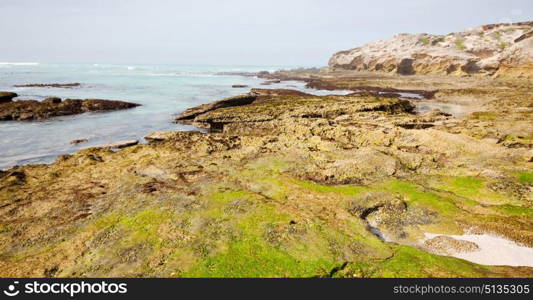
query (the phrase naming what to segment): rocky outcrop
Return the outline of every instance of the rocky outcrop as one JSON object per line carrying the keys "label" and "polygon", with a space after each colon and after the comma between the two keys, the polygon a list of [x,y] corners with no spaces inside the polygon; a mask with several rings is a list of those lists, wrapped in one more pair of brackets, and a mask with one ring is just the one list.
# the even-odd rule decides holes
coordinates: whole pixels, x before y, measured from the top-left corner
{"label": "rocky outcrop", "polygon": [[12,102],[2,103],[0,106],[0,121],[7,121],[14,120],[18,121],[29,120],[42,120],[57,116],[61,116],[79,114],[92,111],[105,111],[127,109],[139,106],[139,104],[121,101],[96,99],[67,99],[63,101],[59,98],[48,98],[41,102],[34,100],[23,100]]}
{"label": "rocky outcrop", "polygon": [[445,35],[421,34],[399,34],[390,39],[373,42],[357,48],[339,52],[333,55],[329,61],[329,68],[334,69],[341,69],[365,71],[378,71],[405,75],[422,74],[456,75],[473,74],[493,75],[494,74],[512,76],[531,76],[531,65],[533,61],[533,56],[531,52],[531,34],[533,27],[533,22],[523,22],[521,23],[487,25],[469,29],[462,32]]}
{"label": "rocky outcrop", "polygon": [[33,83],[31,84],[26,84],[14,85],[14,87],[38,87],[57,88],[70,88],[82,86],[81,85],[80,83],[57,83],[37,84]]}
{"label": "rocky outcrop", "polygon": [[[416,77],[365,78],[363,86],[400,87],[432,91],[439,87],[436,98],[458,94],[461,98],[472,94],[496,102],[486,107],[485,116],[489,121],[466,119],[465,123],[437,110],[417,115],[412,100],[364,94],[316,96],[296,91],[254,89],[249,93],[189,109],[179,119],[210,128],[210,132],[189,131],[155,132],[145,137],[149,143],[112,151],[107,147],[88,148],[71,155],[61,155],[53,164],[16,167],[0,172],[0,276],[5,277],[281,277],[315,277],[324,276],[357,277],[407,276],[418,277],[458,277],[531,276],[531,268],[482,266],[459,259],[435,255],[420,243],[426,231],[441,234],[469,230],[488,231],[533,247],[530,188],[532,167],[524,162],[525,149],[507,147],[472,137],[471,130],[500,128],[499,118],[490,114],[504,110],[500,117],[529,123],[527,93],[531,86],[520,87],[516,82],[479,82],[477,78],[438,78],[440,82],[416,81]],[[474,247],[436,238],[428,244],[434,248],[461,249]],[[515,127],[511,132],[526,136],[528,127]],[[451,90],[450,82],[460,88]]]}
{"label": "rocky outcrop", "polygon": [[11,102],[13,98],[17,97],[18,96],[17,94],[12,92],[8,92],[0,91],[0,103],[4,103]]}

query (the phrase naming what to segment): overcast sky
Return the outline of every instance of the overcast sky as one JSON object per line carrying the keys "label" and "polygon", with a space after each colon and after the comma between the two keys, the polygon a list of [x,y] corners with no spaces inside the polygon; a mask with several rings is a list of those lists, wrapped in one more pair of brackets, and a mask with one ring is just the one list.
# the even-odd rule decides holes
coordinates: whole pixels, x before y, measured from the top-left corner
{"label": "overcast sky", "polygon": [[409,0],[395,1],[375,0],[367,1],[345,0],[232,0],[228,1],[204,0],[16,0],[0,0],[0,62],[128,63],[149,63],[241,65],[288,65],[317,66],[326,65],[331,54],[340,50],[352,48],[370,41],[386,38],[401,32],[423,32],[444,34],[487,23],[509,22],[533,20],[533,0]]}

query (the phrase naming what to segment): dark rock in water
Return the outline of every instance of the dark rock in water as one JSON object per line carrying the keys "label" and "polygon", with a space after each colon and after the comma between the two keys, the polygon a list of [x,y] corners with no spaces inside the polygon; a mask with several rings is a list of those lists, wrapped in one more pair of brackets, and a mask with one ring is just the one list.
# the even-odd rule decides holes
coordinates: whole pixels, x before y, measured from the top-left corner
{"label": "dark rock in water", "polygon": [[250,94],[257,96],[313,96],[313,95],[302,92],[296,90],[286,89],[266,89],[255,88],[251,89]]}
{"label": "dark rock in water", "polygon": [[231,88],[245,88],[249,86],[246,85],[236,84],[231,86],[233,87]]}
{"label": "dark rock in water", "polygon": [[53,83],[49,84],[30,84],[14,85],[14,87],[43,87],[62,88],[67,88],[78,87],[82,85],[79,83],[64,83],[66,84],[58,83]]}
{"label": "dark rock in water", "polygon": [[47,98],[50,100],[41,102],[34,100],[26,100],[4,103],[0,108],[0,121],[17,120],[41,120],[57,116],[73,115],[91,111],[100,111],[117,110],[131,108],[138,106],[140,104],[113,100],[89,99],[82,100],[80,99],[67,99],[61,102],[57,102],[57,99]]}
{"label": "dark rock in water", "polygon": [[18,96],[17,94],[12,92],[8,92],[0,91],[0,103],[4,103],[11,102],[13,98]]}
{"label": "dark rock in water", "polygon": [[127,140],[125,141],[121,141],[109,144],[102,146],[102,148],[115,149],[120,149],[136,145],[140,142],[137,140]]}
{"label": "dark rock in water", "polygon": [[42,101],[43,103],[54,104],[61,103],[62,99],[57,97],[49,97],[47,98]]}
{"label": "dark rock in water", "polygon": [[70,140],[70,144],[78,144],[83,143],[88,141],[88,139],[87,138],[84,138],[80,139],[75,139],[71,141]]}

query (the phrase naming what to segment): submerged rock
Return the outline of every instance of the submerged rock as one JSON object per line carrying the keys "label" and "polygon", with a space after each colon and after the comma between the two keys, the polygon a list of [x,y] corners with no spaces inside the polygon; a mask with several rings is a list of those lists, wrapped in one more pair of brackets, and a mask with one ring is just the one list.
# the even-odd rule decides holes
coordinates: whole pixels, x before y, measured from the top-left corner
{"label": "submerged rock", "polygon": [[11,92],[0,91],[0,103],[4,103],[11,102],[13,98],[19,96],[15,93]]}

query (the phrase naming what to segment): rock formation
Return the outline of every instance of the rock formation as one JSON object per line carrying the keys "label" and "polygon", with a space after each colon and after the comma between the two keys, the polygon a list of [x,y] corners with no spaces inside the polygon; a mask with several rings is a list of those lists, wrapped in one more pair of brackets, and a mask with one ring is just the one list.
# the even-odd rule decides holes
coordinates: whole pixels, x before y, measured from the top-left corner
{"label": "rock formation", "polygon": [[329,67],[333,69],[341,69],[367,71],[377,71],[407,75],[418,74],[458,75],[475,74],[506,76],[516,77],[520,76],[525,77],[533,75],[533,60],[532,45],[533,22],[523,22],[519,23],[487,25],[473,28],[461,32],[444,35],[425,34],[399,34],[390,39],[377,41],[352,49],[338,52],[332,56],[329,62]]}
{"label": "rock formation", "polygon": [[3,103],[0,100],[0,121],[7,121],[14,120],[18,121],[33,120],[42,120],[57,116],[73,115],[91,111],[104,111],[126,109],[139,106],[139,104],[121,101],[96,99],[87,99],[83,100],[77,99],[67,99],[63,101],[59,98],[55,97],[50,97],[40,102],[35,100],[27,100],[11,101]]}

